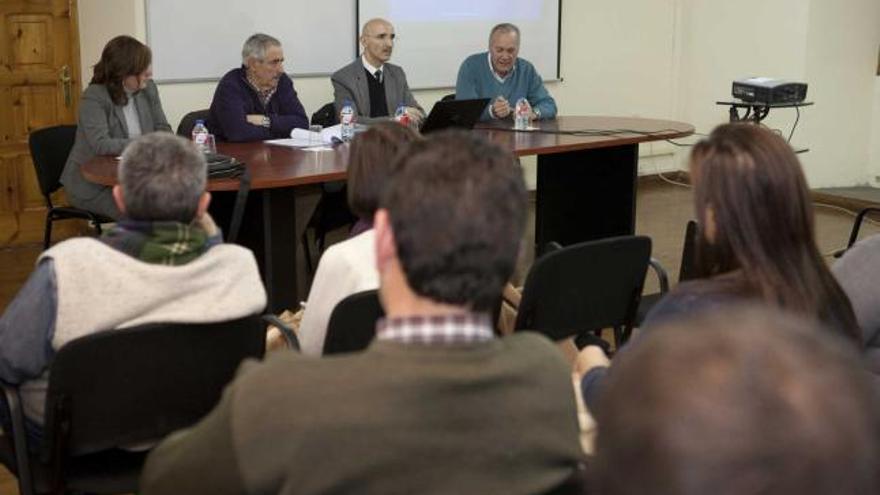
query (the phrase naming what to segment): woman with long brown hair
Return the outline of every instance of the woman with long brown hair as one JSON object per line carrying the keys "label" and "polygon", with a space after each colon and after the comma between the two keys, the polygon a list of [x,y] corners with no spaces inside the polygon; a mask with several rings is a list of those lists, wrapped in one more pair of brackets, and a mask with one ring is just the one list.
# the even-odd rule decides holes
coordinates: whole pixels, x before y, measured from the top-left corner
{"label": "woman with long brown hair", "polygon": [[[863,347],[861,334],[849,300],[823,260],[815,244],[814,216],[808,187],[799,162],[791,147],[782,137],[764,128],[750,124],[739,123],[721,125],[693,148],[690,164],[696,214],[700,226],[697,242],[697,264],[703,278],[682,283],[673,290],[648,313],[642,327],[644,333],[661,323],[734,305],[751,304],[766,305],[800,315],[822,323],[822,327],[850,341],[859,349]],[[608,359],[594,349],[586,348],[578,358],[577,371],[584,375],[581,383],[583,396],[588,406],[592,407],[601,391]]]}
{"label": "woman with long brown hair", "polygon": [[123,35],[111,39],[104,48],[100,60],[94,67],[93,77],[80,102],[76,140],[70,153],[61,178],[69,201],[75,206],[113,218],[118,218],[120,214],[113,200],[110,188],[93,183],[84,178],[80,170],[80,166],[97,155],[120,155],[128,143],[141,135],[156,131],[172,132],[162,108],[157,89],[152,80],[152,56],[149,47],[132,37]]}
{"label": "woman with long brown hair", "polygon": [[709,137],[696,145],[691,156],[690,172],[694,190],[695,208],[700,226],[697,244],[697,266],[706,279],[683,284],[674,291],[648,315],[644,326],[673,315],[712,306],[719,300],[753,300],[816,319],[860,345],[861,337],[850,302],[824,262],[816,246],[813,210],[808,187],[799,162],[791,147],[781,136],[758,126],[747,124],[728,124],[717,127]]}

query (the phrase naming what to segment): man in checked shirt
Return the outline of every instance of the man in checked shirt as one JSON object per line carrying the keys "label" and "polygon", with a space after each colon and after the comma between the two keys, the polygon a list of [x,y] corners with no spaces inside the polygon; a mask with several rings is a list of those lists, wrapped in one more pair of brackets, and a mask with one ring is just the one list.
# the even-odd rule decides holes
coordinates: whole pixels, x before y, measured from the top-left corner
{"label": "man in checked shirt", "polygon": [[567,481],[582,458],[570,370],[553,344],[537,334],[519,333],[503,338],[495,337],[489,315],[513,269],[525,223],[526,193],[521,170],[509,153],[475,136],[460,132],[442,133],[411,145],[400,154],[374,221],[380,294],[387,317],[378,323],[376,340],[363,352],[336,357],[314,358],[286,352],[262,364],[245,365],[215,410],[194,427],[170,436],[150,455],[141,483],[141,494],[188,493],[309,494],[332,493],[475,493],[542,494]]}

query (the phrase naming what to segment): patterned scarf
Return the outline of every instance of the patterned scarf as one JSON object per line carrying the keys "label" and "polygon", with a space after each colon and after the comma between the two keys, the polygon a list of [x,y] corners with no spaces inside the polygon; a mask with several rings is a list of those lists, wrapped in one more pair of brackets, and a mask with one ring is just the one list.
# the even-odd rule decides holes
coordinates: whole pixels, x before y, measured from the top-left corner
{"label": "patterned scarf", "polygon": [[202,228],[193,224],[186,224],[170,221],[153,222],[126,220],[121,220],[101,237],[101,241],[117,250],[147,263],[165,265],[183,265],[197,258],[215,243]]}

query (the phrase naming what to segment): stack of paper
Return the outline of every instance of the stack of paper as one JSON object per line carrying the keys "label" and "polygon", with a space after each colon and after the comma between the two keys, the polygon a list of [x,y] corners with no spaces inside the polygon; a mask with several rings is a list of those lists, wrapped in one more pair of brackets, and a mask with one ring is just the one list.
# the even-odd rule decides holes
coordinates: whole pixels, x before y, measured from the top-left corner
{"label": "stack of paper", "polygon": [[341,142],[341,125],[336,125],[331,127],[325,128],[319,133],[304,129],[295,128],[291,132],[291,138],[269,140],[265,141],[268,144],[301,148],[308,148],[312,147],[323,148],[336,142]]}

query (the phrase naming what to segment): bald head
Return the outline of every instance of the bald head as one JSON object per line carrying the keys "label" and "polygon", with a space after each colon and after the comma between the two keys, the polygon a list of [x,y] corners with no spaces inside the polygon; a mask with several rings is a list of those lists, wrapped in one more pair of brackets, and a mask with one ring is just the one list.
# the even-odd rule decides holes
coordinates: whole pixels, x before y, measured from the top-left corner
{"label": "bald head", "polygon": [[375,18],[366,22],[362,29],[360,41],[363,48],[363,55],[368,63],[376,68],[380,67],[391,58],[395,37],[394,26],[385,19]]}
{"label": "bald head", "polygon": [[374,18],[367,21],[362,27],[361,36],[364,36],[372,34],[377,30],[381,28],[387,28],[393,30],[393,25],[388,21],[382,18]]}
{"label": "bald head", "polygon": [[713,314],[655,328],[618,357],[611,370],[597,409],[596,473],[603,495],[625,495],[648,492],[659,495],[713,494],[718,495],[749,494],[804,495],[877,493],[878,439],[878,412],[871,381],[859,358],[848,345],[811,322],[788,315],[752,308],[737,308],[735,312]]}

